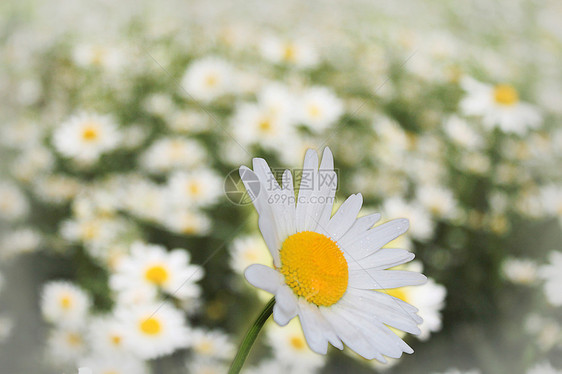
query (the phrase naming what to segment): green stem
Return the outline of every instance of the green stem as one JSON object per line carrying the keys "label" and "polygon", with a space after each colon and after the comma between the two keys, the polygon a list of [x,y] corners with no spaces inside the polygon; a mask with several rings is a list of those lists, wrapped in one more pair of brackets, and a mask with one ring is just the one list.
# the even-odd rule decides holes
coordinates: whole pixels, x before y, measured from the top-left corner
{"label": "green stem", "polygon": [[275,298],[272,298],[266,305],[265,307],[246,334],[242,342],[229,370],[228,374],[238,374],[243,366],[248,355],[257,337],[263,326],[272,313],[275,302]]}

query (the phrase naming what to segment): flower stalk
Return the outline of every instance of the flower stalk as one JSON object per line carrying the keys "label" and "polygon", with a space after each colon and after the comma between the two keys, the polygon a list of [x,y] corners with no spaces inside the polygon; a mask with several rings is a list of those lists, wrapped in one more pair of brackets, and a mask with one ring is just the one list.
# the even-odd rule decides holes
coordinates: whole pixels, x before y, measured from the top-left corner
{"label": "flower stalk", "polygon": [[231,365],[228,374],[238,374],[242,368],[249,353],[257,337],[263,326],[270,316],[271,316],[275,302],[275,298],[272,298],[266,305],[246,334]]}

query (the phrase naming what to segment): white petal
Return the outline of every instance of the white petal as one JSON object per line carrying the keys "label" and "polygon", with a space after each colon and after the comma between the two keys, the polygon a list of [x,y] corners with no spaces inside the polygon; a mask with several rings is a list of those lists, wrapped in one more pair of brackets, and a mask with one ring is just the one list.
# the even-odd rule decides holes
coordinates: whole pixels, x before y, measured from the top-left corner
{"label": "white petal", "polygon": [[407,231],[409,224],[407,219],[396,219],[375,227],[358,236],[354,239],[347,236],[340,241],[340,248],[344,249],[350,256],[356,260],[359,260],[376,251],[386,244]]}
{"label": "white petal", "polygon": [[[306,231],[306,226],[307,218],[310,213],[308,210],[312,206],[310,196],[312,195],[313,191],[311,182],[306,182],[301,179],[301,183],[299,187],[299,191],[296,209],[296,228],[297,232]],[[313,150],[310,149],[306,152],[302,171],[303,171],[302,178],[315,178],[318,167],[318,154]]]}
{"label": "white petal", "polygon": [[381,215],[377,213],[376,214],[372,214],[357,218],[349,230],[343,234],[339,241],[344,243],[349,242],[354,239],[358,236],[364,233],[371,228],[374,224],[380,220]]}
{"label": "white petal", "polygon": [[415,272],[399,270],[384,270],[360,269],[358,270],[350,270],[349,275],[349,287],[361,289],[380,289],[395,288],[407,286],[412,286],[424,284],[428,279],[422,274]]}
{"label": "white petal", "polygon": [[351,227],[354,224],[362,206],[363,199],[361,194],[355,194],[348,197],[329,221],[326,227],[326,230],[331,237],[336,241],[346,233]]}
{"label": "white petal", "polygon": [[245,276],[249,283],[256,287],[264,290],[270,293],[275,294],[281,285],[283,281],[283,277],[275,270],[271,268],[264,265],[258,264],[253,264],[248,267],[245,271]]}
{"label": "white petal", "polygon": [[404,249],[382,248],[374,253],[356,262],[352,260],[348,262],[349,268],[350,270],[371,269],[383,270],[409,262],[415,258],[414,254]]}
{"label": "white petal", "polygon": [[275,267],[280,267],[280,260],[279,249],[281,245],[278,240],[276,233],[275,222],[270,218],[266,215],[260,215],[258,219],[258,226],[266,244],[272,256]]}
{"label": "white petal", "polygon": [[282,285],[277,291],[276,296],[275,294],[276,301],[273,312],[273,318],[278,324],[282,326],[286,325],[289,321],[297,315],[298,309],[297,305],[298,301],[296,297],[292,291],[288,286]]}
{"label": "white petal", "polygon": [[316,306],[308,303],[303,299],[299,299],[299,317],[305,337],[310,348],[315,352],[321,354],[326,354],[327,352],[328,342],[323,333],[322,329],[322,325],[320,322],[321,315]]}
{"label": "white petal", "polygon": [[418,309],[414,306],[403,301],[384,292],[377,292],[377,291],[349,288],[343,298],[346,298],[352,296],[359,298],[362,302],[372,306],[376,305],[386,308],[384,309],[399,314],[403,314],[415,320],[417,324],[421,324],[424,320],[417,315]]}

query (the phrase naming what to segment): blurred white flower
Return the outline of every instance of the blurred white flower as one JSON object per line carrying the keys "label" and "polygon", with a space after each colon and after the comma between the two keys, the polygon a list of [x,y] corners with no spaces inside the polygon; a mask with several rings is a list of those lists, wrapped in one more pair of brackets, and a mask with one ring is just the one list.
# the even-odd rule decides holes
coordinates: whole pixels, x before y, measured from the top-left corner
{"label": "blurred white flower", "polygon": [[10,337],[12,333],[14,328],[14,324],[12,319],[8,317],[1,315],[0,316],[0,343],[2,343],[6,342],[9,337]]}
{"label": "blurred white flower", "polygon": [[77,328],[55,327],[49,332],[49,336],[47,342],[47,352],[50,359],[59,364],[74,364],[87,352],[86,337],[83,331]]}
{"label": "blurred white flower", "polygon": [[222,362],[211,360],[211,361],[204,359],[195,358],[195,359],[189,361],[187,364],[188,373],[193,374],[223,374],[228,371],[228,367]]}
{"label": "blurred white flower", "polygon": [[211,227],[211,221],[207,215],[194,209],[189,209],[177,208],[167,212],[161,223],[168,229],[173,232],[185,235],[204,235],[208,233]]}
{"label": "blurred white flower", "polygon": [[190,255],[185,249],[175,249],[169,252],[162,246],[135,242],[131,247],[130,256],[121,259],[117,265],[115,272],[110,279],[111,288],[118,292],[145,286],[153,287],[161,290],[176,298],[182,299],[198,297],[200,292],[199,286],[195,283],[204,276],[203,268],[190,264]]}
{"label": "blurred white flower", "polygon": [[457,145],[470,150],[480,149],[484,142],[482,136],[474,129],[474,125],[469,124],[467,120],[454,115],[444,121],[443,128],[447,137]]}
{"label": "blurred white flower", "polygon": [[562,370],[557,369],[552,366],[549,362],[543,362],[541,363],[535,364],[535,365],[528,370],[527,370],[526,374],[562,374]]}
{"label": "blurred white flower", "polygon": [[64,281],[51,281],[44,286],[41,296],[41,310],[44,317],[47,321],[60,326],[77,327],[85,325],[85,321],[88,315],[91,304],[91,299],[87,293],[77,286],[70,282]]}
{"label": "blurred white flower", "polygon": [[562,228],[562,185],[558,184],[551,184],[541,187],[539,194],[539,198],[544,212],[550,216],[557,217]]}
{"label": "blurred white flower", "polygon": [[342,102],[331,89],[324,87],[311,87],[304,92],[298,101],[299,105],[298,110],[298,120],[307,125],[312,129],[318,131],[324,130],[334,124],[340,118],[344,111],[344,107]]}
{"label": "blurred white flower", "polygon": [[215,360],[232,360],[234,356],[234,346],[230,340],[230,337],[226,334],[217,330],[193,329],[190,333],[190,346],[198,359]]}
{"label": "blurred white flower", "polygon": [[122,356],[128,354],[126,340],[127,338],[124,326],[112,316],[106,316],[102,317],[97,317],[90,322],[88,328],[88,339],[91,343],[93,350],[96,354],[107,355],[120,355]]}
{"label": "blurred white flower", "polygon": [[263,57],[271,62],[292,65],[302,68],[308,68],[313,67],[318,64],[319,60],[318,54],[312,45],[303,40],[298,40],[294,39],[290,40],[284,39],[273,35],[269,35],[262,38],[260,45],[260,49]]}
{"label": "blurred white flower", "polygon": [[536,281],[537,277],[537,266],[536,262],[530,259],[507,258],[502,265],[502,271],[505,277],[510,281],[517,284],[521,284],[528,285],[532,284]]}
{"label": "blurred white flower", "polygon": [[113,72],[118,71],[127,65],[127,60],[126,55],[123,50],[116,46],[107,43],[103,44],[99,43],[84,43],[82,44],[78,44],[74,49],[72,55],[75,64],[84,68],[101,68]]}
{"label": "blurred white flower", "polygon": [[466,115],[477,116],[482,116],[483,124],[489,129],[497,127],[507,133],[514,133],[520,135],[524,135],[530,129],[535,129],[539,127],[542,121],[542,117],[538,109],[531,105],[520,101],[518,92],[513,86],[506,84],[499,84],[495,86],[482,83],[468,77],[464,77],[461,82],[462,88],[466,91],[466,95],[459,104],[462,112]]}
{"label": "blurred white flower", "polygon": [[550,303],[556,306],[562,306],[562,292],[559,291],[562,289],[562,252],[558,251],[554,251],[550,253],[549,260],[550,260],[549,264],[540,266],[538,272],[539,276],[545,281],[544,288],[545,295]]}
{"label": "blurred white flower", "polygon": [[142,166],[149,171],[157,173],[167,172],[174,169],[191,168],[201,165],[206,159],[206,153],[202,146],[196,141],[179,137],[161,138],[155,141],[149,147],[141,156],[140,161]]}
{"label": "blurred white flower", "polygon": [[306,339],[298,321],[293,320],[286,325],[282,327],[275,324],[268,325],[267,331],[267,340],[272,349],[275,359],[290,373],[302,372],[307,373],[311,373],[321,368],[326,363],[326,357],[316,353],[309,348]]}
{"label": "blurred white flower", "polygon": [[205,102],[209,102],[234,90],[233,84],[235,81],[234,77],[235,73],[233,69],[228,62],[217,57],[205,57],[191,63],[187,69],[182,79],[181,84],[182,88],[187,92],[180,92],[196,100],[200,100]]}
{"label": "blurred white flower", "polygon": [[457,202],[451,190],[441,186],[421,186],[416,191],[417,202],[418,200],[422,206],[435,216],[439,218],[452,218],[456,215],[457,207]]}
{"label": "blurred white flower", "polygon": [[21,254],[33,252],[33,251],[37,250],[42,240],[41,233],[30,227],[21,227],[3,235],[2,239],[0,241],[0,258],[4,260],[15,257]]}
{"label": "blurred white flower", "polygon": [[242,275],[246,268],[252,264],[257,263],[265,265],[271,265],[271,258],[269,251],[262,238],[261,235],[247,235],[235,239],[232,244],[230,254],[231,252],[231,257],[230,264],[233,270]]}
{"label": "blurred white flower", "polygon": [[166,302],[128,307],[124,306],[115,312],[119,321],[124,326],[128,348],[138,357],[145,360],[152,359],[171,354],[178,349],[186,348],[188,345],[189,330],[186,325],[185,318],[182,312],[176,309],[170,304]]}
{"label": "blurred white flower", "polygon": [[7,181],[0,181],[0,219],[12,221],[20,220],[25,217],[29,210],[29,205],[27,197],[23,193],[15,184]]}
{"label": "blurred white flower", "polygon": [[184,206],[194,206],[198,207],[211,205],[217,202],[223,193],[223,179],[210,168],[198,168],[188,171],[179,171],[170,176],[168,183],[169,195],[170,203],[177,204]]}
{"label": "blurred white flower", "polygon": [[432,236],[434,229],[434,222],[426,209],[417,202],[408,202],[399,197],[394,197],[384,200],[382,210],[387,217],[398,217],[407,218],[412,224],[408,232],[411,237],[418,240],[427,240]]}
{"label": "blurred white flower", "polygon": [[83,112],[71,117],[54,130],[52,141],[54,146],[59,153],[74,160],[80,164],[87,165],[96,162],[101,155],[116,148],[119,144],[121,140],[121,134],[117,126],[110,116]]}
{"label": "blurred white flower", "polygon": [[[148,367],[142,360],[128,356],[104,355],[94,355],[79,360],[80,366],[90,369],[92,374],[145,374],[149,373]],[[82,374],[82,372],[78,373]]]}

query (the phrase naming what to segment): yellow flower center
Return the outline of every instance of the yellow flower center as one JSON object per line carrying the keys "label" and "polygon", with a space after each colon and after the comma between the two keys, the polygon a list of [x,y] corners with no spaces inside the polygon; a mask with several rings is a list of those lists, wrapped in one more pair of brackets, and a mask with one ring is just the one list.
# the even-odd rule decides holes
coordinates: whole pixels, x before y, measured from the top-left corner
{"label": "yellow flower center", "polygon": [[303,349],[305,347],[305,343],[303,339],[301,337],[295,336],[293,337],[291,337],[290,342],[291,346],[296,349],[299,350]]}
{"label": "yellow flower center", "polygon": [[293,44],[289,43],[288,43],[284,46],[284,50],[283,57],[285,61],[294,62],[295,60],[296,54],[296,50]]}
{"label": "yellow flower center", "polygon": [[160,265],[154,265],[147,269],[145,273],[145,279],[152,283],[159,285],[162,285],[168,278],[168,272],[164,266]]}
{"label": "yellow flower center", "polygon": [[88,141],[93,141],[97,140],[99,136],[99,132],[98,129],[95,124],[91,124],[93,125],[87,125],[83,128],[82,132],[82,136],[83,140]]}
{"label": "yellow flower center", "polygon": [[82,345],[82,339],[80,335],[73,333],[69,333],[67,336],[67,341],[69,345],[74,347]]}
{"label": "yellow flower center", "polygon": [[314,104],[309,106],[308,111],[311,117],[313,118],[317,118],[320,116],[321,112],[320,108],[316,105],[315,106]]}
{"label": "yellow flower center", "polygon": [[117,335],[112,335],[110,339],[112,344],[116,346],[118,346],[120,345],[122,340],[121,336]]}
{"label": "yellow flower center", "polygon": [[271,122],[269,120],[265,119],[261,121],[260,121],[258,125],[259,129],[264,132],[267,132],[271,130],[272,128]]}
{"label": "yellow flower center", "polygon": [[70,309],[70,308],[72,305],[72,300],[69,296],[65,296],[60,299],[60,301],[61,307],[64,309]]}
{"label": "yellow flower center", "polygon": [[156,319],[151,317],[144,320],[140,323],[140,330],[144,333],[148,335],[156,335],[160,333],[162,328],[160,322]]}
{"label": "yellow flower center", "polygon": [[189,194],[194,195],[199,195],[201,191],[200,185],[196,182],[191,182],[190,184],[189,182],[188,188]]}
{"label": "yellow flower center", "polygon": [[494,87],[494,98],[495,102],[502,105],[509,106],[513,105],[518,102],[519,98],[518,94],[514,87],[510,85],[503,84],[499,84]]}
{"label": "yellow flower center", "polygon": [[281,266],[279,270],[285,277],[286,284],[290,286],[295,294],[319,306],[329,306],[334,304],[343,296],[347,289],[349,275],[347,261],[336,243],[325,235],[309,231],[304,231],[289,236],[283,243],[280,252]]}
{"label": "yellow flower center", "polygon": [[195,346],[195,350],[200,354],[209,355],[214,352],[214,346],[212,342],[208,341],[204,341]]}
{"label": "yellow flower center", "polygon": [[218,80],[216,76],[212,75],[208,75],[205,80],[207,86],[210,87],[214,87],[218,82]]}

